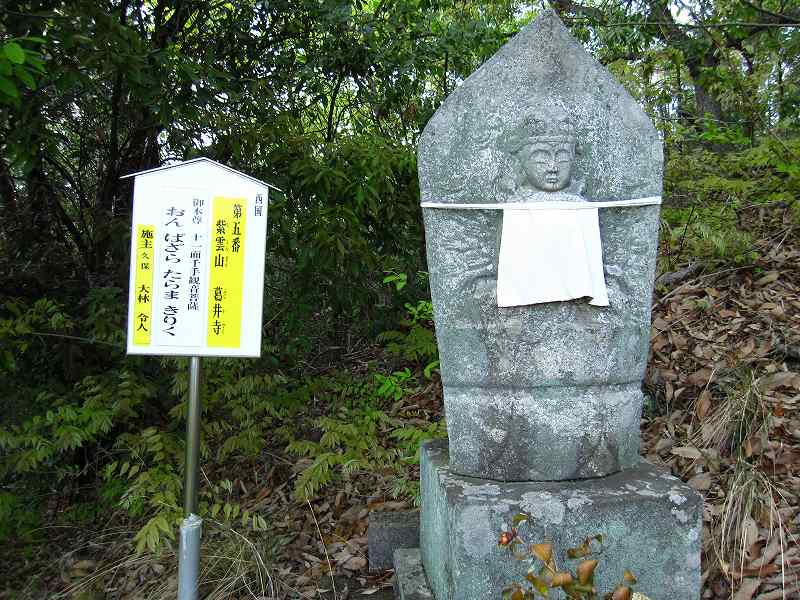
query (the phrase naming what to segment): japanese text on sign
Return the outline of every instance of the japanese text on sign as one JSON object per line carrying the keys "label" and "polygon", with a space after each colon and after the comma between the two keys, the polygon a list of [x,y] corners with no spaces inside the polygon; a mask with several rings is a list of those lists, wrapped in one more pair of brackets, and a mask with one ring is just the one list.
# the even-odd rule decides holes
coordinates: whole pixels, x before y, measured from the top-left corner
{"label": "japanese text on sign", "polygon": [[174,337],[178,319],[181,290],[183,286],[183,273],[184,267],[182,258],[185,233],[180,231],[183,227],[183,220],[185,211],[174,206],[170,206],[166,211],[166,221],[164,225],[164,239],[162,261],[166,268],[161,275],[163,291],[163,299],[167,301],[162,308],[162,330],[164,334]]}
{"label": "japanese text on sign", "polygon": [[136,250],[134,304],[133,343],[137,345],[146,345],[150,344],[152,313],[152,296],[155,228],[151,225],[138,225],[136,232],[135,246]]}
{"label": "japanese text on sign", "polygon": [[237,198],[214,197],[213,201],[211,231],[212,235],[208,306],[208,347],[236,347],[240,344],[242,312],[242,294],[244,271],[245,228],[247,209],[246,198]]}

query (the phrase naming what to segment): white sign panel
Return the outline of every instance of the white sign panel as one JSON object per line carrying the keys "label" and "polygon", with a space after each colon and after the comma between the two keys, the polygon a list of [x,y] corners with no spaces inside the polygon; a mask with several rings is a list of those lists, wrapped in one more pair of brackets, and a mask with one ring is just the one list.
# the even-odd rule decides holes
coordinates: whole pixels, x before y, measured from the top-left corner
{"label": "white sign panel", "polygon": [[128,354],[260,357],[264,264],[269,186],[207,159],[196,160],[135,175],[131,254],[128,341]]}

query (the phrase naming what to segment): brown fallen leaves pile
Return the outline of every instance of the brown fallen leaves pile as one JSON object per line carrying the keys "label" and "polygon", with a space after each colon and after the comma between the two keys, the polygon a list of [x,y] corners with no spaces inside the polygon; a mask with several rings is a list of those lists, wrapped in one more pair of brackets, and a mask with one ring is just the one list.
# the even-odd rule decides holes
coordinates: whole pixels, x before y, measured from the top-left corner
{"label": "brown fallen leaves pile", "polygon": [[709,272],[657,294],[653,312],[652,355],[645,382],[656,403],[654,413],[662,415],[643,420],[643,450],[649,460],[667,466],[705,497],[704,520],[703,598],[765,599],[800,598],[800,548],[798,542],[800,476],[800,251],[796,242],[763,249],[762,257],[755,266]]}

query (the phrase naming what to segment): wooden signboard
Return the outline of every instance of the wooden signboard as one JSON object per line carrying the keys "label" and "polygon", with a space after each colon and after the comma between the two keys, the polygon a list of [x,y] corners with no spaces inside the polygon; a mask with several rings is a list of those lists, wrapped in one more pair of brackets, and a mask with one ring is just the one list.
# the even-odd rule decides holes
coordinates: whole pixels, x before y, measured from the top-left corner
{"label": "wooden signboard", "polygon": [[162,355],[260,357],[263,289],[267,216],[270,185],[205,158],[199,158],[174,165],[135,174],[132,231],[127,350],[129,354]]}

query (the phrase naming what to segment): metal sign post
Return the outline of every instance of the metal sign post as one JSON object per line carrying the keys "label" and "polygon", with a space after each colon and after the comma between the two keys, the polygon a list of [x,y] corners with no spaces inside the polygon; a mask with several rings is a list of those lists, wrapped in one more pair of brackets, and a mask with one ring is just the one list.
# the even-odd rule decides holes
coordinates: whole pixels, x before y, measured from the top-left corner
{"label": "metal sign post", "polygon": [[193,355],[190,360],[186,439],[184,502],[184,517],[180,529],[180,540],[178,600],[198,600],[200,550],[202,531],[202,519],[197,515],[198,505],[201,406],[200,397],[201,358]]}

